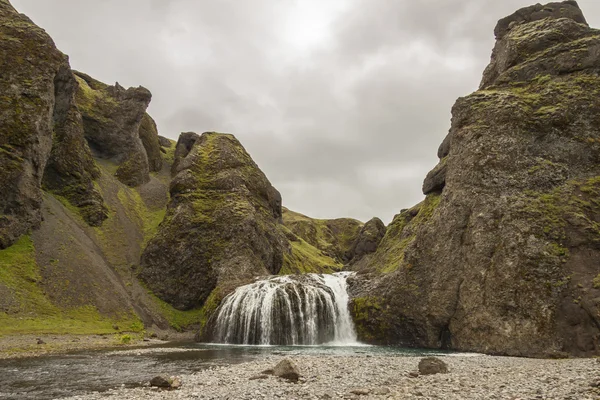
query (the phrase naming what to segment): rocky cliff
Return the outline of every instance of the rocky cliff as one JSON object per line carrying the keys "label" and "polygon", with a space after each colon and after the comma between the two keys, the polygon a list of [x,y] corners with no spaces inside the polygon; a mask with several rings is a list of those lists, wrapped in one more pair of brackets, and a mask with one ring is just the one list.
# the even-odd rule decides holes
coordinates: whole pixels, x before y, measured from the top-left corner
{"label": "rocky cliff", "polygon": [[600,201],[600,31],[589,28],[575,0],[527,7],[500,21],[495,30],[497,41],[479,91],[458,100],[453,108],[451,130],[438,151],[440,163],[426,178],[423,188],[427,197],[424,203],[395,217],[378,249],[355,282],[353,308],[363,338],[375,342],[403,343],[417,346],[524,356],[600,355]]}

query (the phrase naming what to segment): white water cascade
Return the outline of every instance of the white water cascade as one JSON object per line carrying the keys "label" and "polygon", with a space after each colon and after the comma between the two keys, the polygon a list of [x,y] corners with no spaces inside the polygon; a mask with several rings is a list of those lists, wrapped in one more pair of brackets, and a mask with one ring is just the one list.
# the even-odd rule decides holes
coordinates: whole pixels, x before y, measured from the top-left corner
{"label": "white water cascade", "polygon": [[255,282],[238,288],[231,294],[225,298],[217,313],[214,335],[215,342],[234,344],[272,345],[316,345],[320,344],[341,345],[356,344],[356,335],[348,307],[349,300],[346,281],[353,272],[341,272],[333,274],[313,274],[273,277]]}

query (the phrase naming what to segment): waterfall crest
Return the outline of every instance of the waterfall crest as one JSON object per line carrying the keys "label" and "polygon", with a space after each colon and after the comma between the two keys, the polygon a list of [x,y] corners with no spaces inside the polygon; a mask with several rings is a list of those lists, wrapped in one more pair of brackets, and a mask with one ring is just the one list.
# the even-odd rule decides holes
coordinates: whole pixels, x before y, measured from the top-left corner
{"label": "waterfall crest", "polygon": [[347,345],[356,343],[356,335],[348,307],[348,298],[346,280],[353,272],[342,272],[329,275],[311,274],[292,276],[281,276],[264,279],[238,288],[231,294],[225,298],[217,313],[214,338],[216,342],[234,344],[285,345],[311,345],[326,344]]}

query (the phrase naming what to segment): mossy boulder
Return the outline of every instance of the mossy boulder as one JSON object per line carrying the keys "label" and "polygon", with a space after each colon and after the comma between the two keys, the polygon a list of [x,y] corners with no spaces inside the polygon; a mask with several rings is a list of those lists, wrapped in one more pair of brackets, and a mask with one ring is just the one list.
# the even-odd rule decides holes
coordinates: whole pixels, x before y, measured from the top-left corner
{"label": "mossy boulder", "polygon": [[284,207],[283,210],[283,223],[292,233],[327,256],[333,259],[338,263],[345,264],[352,258],[351,249],[358,236],[360,231],[364,224],[357,220],[349,218],[327,219],[319,219],[311,218],[299,213],[290,210]]}
{"label": "mossy boulder", "polygon": [[[369,264],[361,270],[352,289],[354,297],[374,296],[384,300],[390,327],[385,342],[402,343],[417,346],[520,356],[549,356],[566,353],[577,356],[600,355],[600,291],[593,283],[599,271],[600,249],[600,125],[600,31],[588,27],[573,1],[519,10],[512,18],[516,23],[500,22],[497,31],[498,40],[480,90],[457,101],[453,108],[451,129],[438,153],[444,166],[444,184],[435,186],[422,206],[404,212],[395,218]],[[530,11],[549,13],[548,18],[540,19]],[[544,7],[559,7],[558,11],[544,11]]]}
{"label": "mossy boulder", "polygon": [[139,276],[158,297],[180,310],[201,307],[217,284],[223,293],[227,293],[241,284],[248,283],[257,276],[279,273],[283,263],[283,254],[287,247],[286,238],[279,228],[282,213],[280,194],[270,183],[242,146],[233,135],[208,132],[201,135],[189,132],[181,135],[177,144],[172,172],[174,176],[170,188],[171,198],[164,221],[160,225],[157,235],[151,240],[142,256]]}
{"label": "mossy boulder", "polygon": [[[76,71],[75,74],[79,85],[76,96],[76,104],[83,118],[84,133],[94,156],[111,160],[119,165],[115,175],[121,182],[133,187],[146,183],[151,179],[149,175],[150,169],[149,159],[142,137],[146,141],[151,155],[153,170],[160,164],[160,150],[158,146],[158,133],[145,111],[151,101],[151,93],[143,87],[125,89],[117,83],[112,87],[92,78],[88,75]],[[142,122],[145,117],[145,122],[142,127]]]}

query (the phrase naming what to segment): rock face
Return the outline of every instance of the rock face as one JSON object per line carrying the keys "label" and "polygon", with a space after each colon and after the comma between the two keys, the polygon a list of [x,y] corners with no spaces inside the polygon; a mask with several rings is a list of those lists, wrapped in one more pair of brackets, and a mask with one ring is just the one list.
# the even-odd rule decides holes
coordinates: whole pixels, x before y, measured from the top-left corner
{"label": "rock face", "polygon": [[[153,164],[153,171],[157,166],[157,157],[160,158],[160,150],[155,152],[158,142],[156,128],[148,118],[145,112],[151,100],[151,93],[143,87],[125,89],[118,84],[110,86],[96,80],[81,72],[75,72],[79,85],[76,98],[78,107],[83,118],[85,136],[95,156],[110,159],[117,163],[119,167],[115,174],[120,181],[130,186],[138,186],[149,181],[149,173],[150,169],[148,157],[142,138],[147,142]],[[146,120],[141,130],[139,129],[145,116]]]}
{"label": "rock face", "polygon": [[173,169],[174,176],[170,188],[171,197],[166,216],[156,236],[148,245],[142,257],[140,277],[155,294],[178,309],[183,310],[201,306],[218,284],[225,292],[250,281],[256,276],[278,273],[282,266],[284,251],[288,243],[278,227],[281,220],[281,197],[235,137],[231,135],[208,132],[201,135],[189,132],[181,135],[177,144]]}
{"label": "rock face", "polygon": [[[30,229],[39,226],[42,196],[41,183],[43,178],[49,189],[57,191],[75,205],[82,208],[85,219],[92,224],[99,224],[106,217],[101,195],[93,188],[92,181],[98,173],[81,133],[80,117],[73,103],[73,95],[76,85],[71,74],[67,57],[56,48],[51,38],[25,16],[18,13],[6,0],[1,0],[0,5],[0,67],[3,72],[0,78],[0,90],[2,94],[0,105],[0,188],[3,194],[0,198],[0,248],[5,248]],[[66,150],[71,146],[78,146],[74,151]],[[44,176],[47,164],[49,168]]]}
{"label": "rock face", "polygon": [[[160,141],[156,124],[152,117],[147,113],[145,113],[140,124],[139,135],[145,150],[147,156],[150,172],[157,172],[161,170],[163,165],[162,155],[160,149],[162,145]],[[167,140],[169,145],[165,147],[170,147],[171,143]]]}
{"label": "rock face", "polygon": [[373,218],[366,223],[361,229],[357,237],[347,255],[347,257],[351,263],[358,261],[368,254],[374,253],[385,234],[386,228],[382,221],[378,218]]}
{"label": "rock face", "polygon": [[526,8],[499,22],[495,32],[498,39],[479,91],[458,100],[453,108],[451,128],[438,153],[444,168],[444,179],[423,186],[428,197],[420,207],[403,212],[394,219],[369,266],[362,271],[354,287],[353,311],[363,337],[375,341],[523,356],[550,356],[564,352],[578,356],[600,354],[600,284],[594,284],[599,272],[600,242],[600,31],[589,28],[575,1]]}

